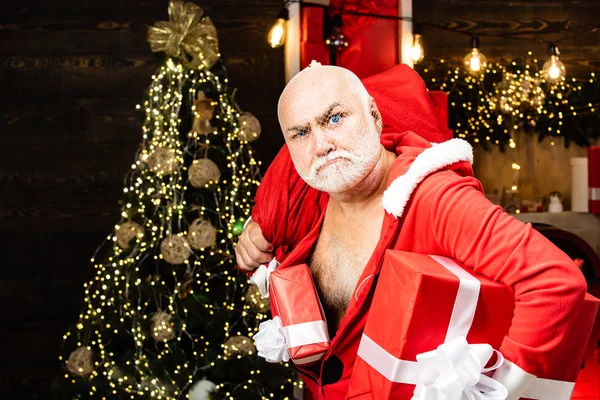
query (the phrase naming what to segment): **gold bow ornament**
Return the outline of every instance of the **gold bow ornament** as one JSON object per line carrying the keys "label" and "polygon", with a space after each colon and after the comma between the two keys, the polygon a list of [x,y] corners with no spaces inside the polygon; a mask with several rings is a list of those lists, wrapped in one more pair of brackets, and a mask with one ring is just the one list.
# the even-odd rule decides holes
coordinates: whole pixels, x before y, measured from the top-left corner
{"label": "gold bow ornament", "polygon": [[159,21],[153,26],[148,28],[147,39],[153,52],[164,52],[169,56],[179,58],[183,64],[192,69],[210,69],[218,60],[220,56],[218,48],[217,30],[208,16],[203,16],[204,12],[202,8],[192,3],[175,0],[171,0],[168,7],[169,21]]}

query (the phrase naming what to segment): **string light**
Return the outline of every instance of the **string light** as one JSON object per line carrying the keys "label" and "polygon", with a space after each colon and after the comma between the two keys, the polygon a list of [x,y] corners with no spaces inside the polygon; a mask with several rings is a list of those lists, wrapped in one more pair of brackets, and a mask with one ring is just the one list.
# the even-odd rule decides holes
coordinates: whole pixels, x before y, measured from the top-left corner
{"label": "string light", "polygon": [[[267,318],[268,308],[260,308],[244,300],[249,287],[247,277],[235,269],[234,245],[242,222],[250,215],[252,195],[260,183],[260,164],[247,142],[239,137],[239,113],[227,91],[228,81],[209,71],[188,70],[176,61],[169,58],[153,77],[146,100],[136,108],[145,113],[145,121],[142,127],[143,140],[123,186],[122,219],[92,256],[93,275],[84,286],[84,305],[78,321],[64,336],[62,362],[71,367],[65,377],[69,382],[80,383],[74,378],[85,377],[91,398],[110,398],[120,393],[135,398],[181,399],[181,395],[213,368],[228,369],[227,360],[241,358],[241,354],[229,357],[218,334],[214,331],[214,322],[223,321],[223,335],[252,338],[258,330],[258,324]],[[187,249],[190,253],[180,265],[165,264],[161,248],[163,239],[172,234],[184,243],[191,226],[190,221],[198,217],[211,220],[217,232],[217,245],[197,250]],[[281,398],[299,383],[294,370],[274,365],[282,379],[270,381],[219,382],[216,386],[219,393],[229,392],[228,397],[249,398],[258,393],[270,398]],[[199,189],[191,188],[187,171],[193,159],[220,152],[226,161],[219,179]],[[181,115],[199,115],[195,103],[202,92],[219,93],[208,101],[214,109],[215,130],[201,134],[193,130],[185,131]],[[93,370],[77,366],[70,356],[75,348],[87,348],[93,356]],[[261,373],[256,366],[248,372],[251,377]],[[190,199],[198,199],[199,204],[189,204]],[[245,357],[257,357],[249,351]]]}
{"label": "string light", "polygon": [[566,74],[566,69],[564,64],[559,59],[560,54],[557,46],[553,44],[549,46],[550,57],[543,65],[544,78],[549,81],[556,82],[564,78]]}
{"label": "string light", "polygon": [[465,56],[463,60],[464,64],[471,72],[475,73],[479,73],[486,69],[487,63],[487,59],[484,54],[479,51],[479,41],[478,37],[471,37],[471,51]]}
{"label": "string light", "polygon": [[283,46],[286,38],[287,22],[289,18],[289,14],[288,9],[284,6],[280,11],[277,17],[276,21],[271,28],[268,34],[268,42],[272,48],[277,48]]}
{"label": "string light", "polygon": [[419,34],[415,34],[413,37],[413,44],[411,48],[410,55],[411,58],[414,63],[418,63],[424,59],[424,53],[422,41],[422,36]]}
{"label": "string light", "polygon": [[410,51],[410,56],[412,61],[416,64],[424,59],[424,51],[422,39],[423,28],[422,24],[418,23],[414,23],[413,28],[413,44]]}
{"label": "string light", "polygon": [[[478,144],[487,149],[491,145],[499,145],[501,150],[506,147],[517,148],[513,136],[517,131],[536,132],[540,141],[545,137],[563,137],[566,146],[572,141],[581,146],[588,146],[596,131],[592,128],[600,115],[599,102],[589,95],[598,92],[598,82],[596,74],[592,73],[589,78],[552,81],[545,80],[543,71],[537,67],[538,60],[532,57],[532,63],[528,62],[521,66],[514,62],[507,65],[488,63],[486,69],[475,75],[467,68],[457,67],[443,71],[431,71],[426,68],[419,71],[426,82],[429,90],[441,90],[448,93],[450,127],[456,136]],[[444,60],[439,60],[439,64],[444,64]],[[551,145],[557,143],[552,139]]]}

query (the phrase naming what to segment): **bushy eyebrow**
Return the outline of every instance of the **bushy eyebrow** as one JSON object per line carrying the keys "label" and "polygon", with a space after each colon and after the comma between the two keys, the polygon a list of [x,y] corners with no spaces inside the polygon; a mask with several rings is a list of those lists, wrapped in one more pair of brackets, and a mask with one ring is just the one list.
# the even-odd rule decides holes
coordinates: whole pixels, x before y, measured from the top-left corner
{"label": "bushy eyebrow", "polygon": [[[342,105],[338,102],[334,102],[318,117],[316,118],[317,124],[322,125],[326,119],[330,116],[331,112],[337,107]],[[287,128],[286,132],[295,131],[300,132],[308,129],[310,125],[306,124],[308,125],[295,125],[288,128]]]}
{"label": "bushy eyebrow", "polygon": [[308,125],[295,125],[286,129],[287,132],[293,131],[297,131],[299,132],[308,129]]}
{"label": "bushy eyebrow", "polygon": [[342,105],[338,102],[334,102],[327,108],[325,112],[321,114],[322,115],[317,118],[317,123],[321,125],[322,124],[323,124],[325,120],[327,120],[333,110],[334,109],[339,106]]}

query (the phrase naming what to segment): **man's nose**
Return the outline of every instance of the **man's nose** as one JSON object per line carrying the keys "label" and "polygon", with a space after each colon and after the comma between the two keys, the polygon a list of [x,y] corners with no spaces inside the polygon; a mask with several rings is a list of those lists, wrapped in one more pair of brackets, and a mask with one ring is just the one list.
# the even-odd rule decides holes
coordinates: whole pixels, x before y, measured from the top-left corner
{"label": "man's nose", "polygon": [[333,151],[337,149],[335,141],[331,134],[325,130],[321,129],[316,129],[315,133],[313,137],[315,141],[315,152],[317,156],[325,156]]}

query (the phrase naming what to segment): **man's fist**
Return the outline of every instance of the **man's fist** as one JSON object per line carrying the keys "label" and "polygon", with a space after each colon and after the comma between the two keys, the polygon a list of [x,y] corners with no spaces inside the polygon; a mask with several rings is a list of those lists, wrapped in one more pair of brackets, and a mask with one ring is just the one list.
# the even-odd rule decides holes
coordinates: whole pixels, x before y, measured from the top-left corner
{"label": "man's fist", "polygon": [[262,264],[270,262],[273,258],[273,245],[266,240],[258,223],[253,220],[250,220],[240,236],[235,249],[237,263],[240,269],[246,271],[252,271]]}

